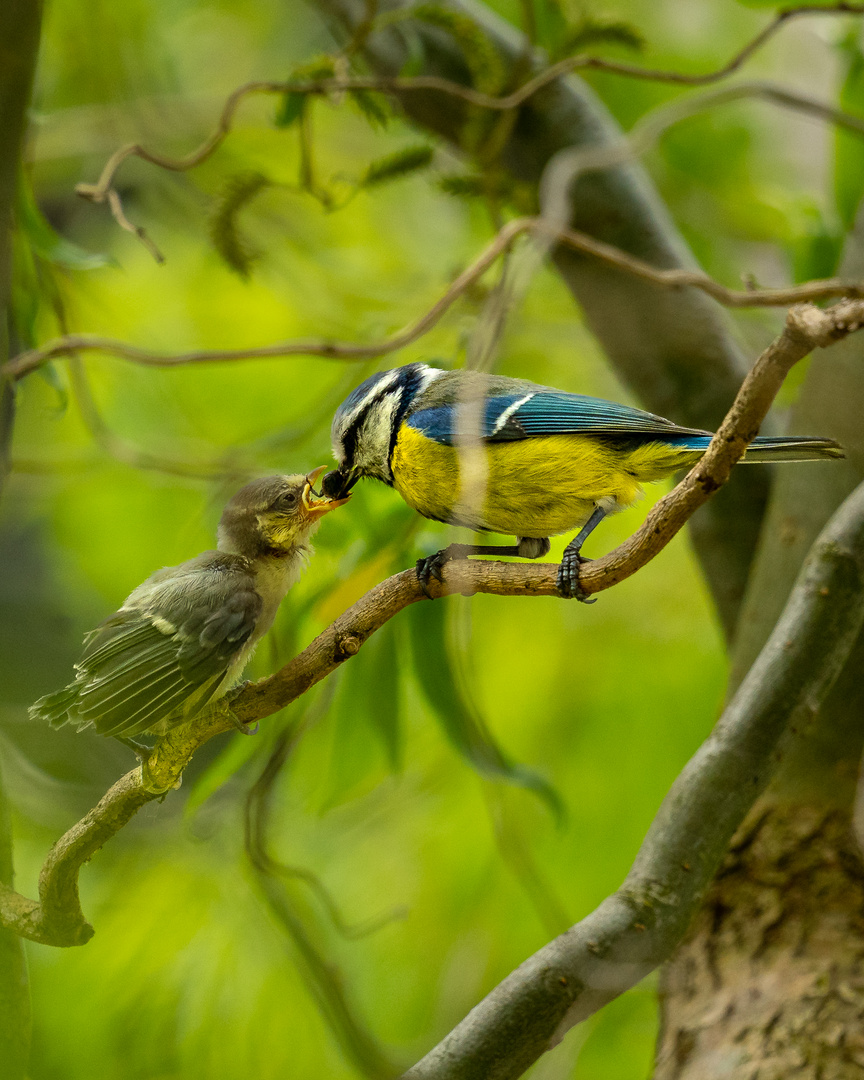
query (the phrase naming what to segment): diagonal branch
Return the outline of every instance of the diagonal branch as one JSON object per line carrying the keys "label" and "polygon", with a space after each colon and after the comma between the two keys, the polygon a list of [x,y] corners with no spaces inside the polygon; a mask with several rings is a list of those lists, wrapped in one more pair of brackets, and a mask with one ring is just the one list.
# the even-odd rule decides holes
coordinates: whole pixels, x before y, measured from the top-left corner
{"label": "diagonal branch", "polygon": [[773,774],[783,752],[814,717],[843,666],[864,621],[864,488],[862,484],[841,507],[812,548],[780,620],[745,680],[706,741],[685,768],[666,797],[622,886],[590,915],[535,953],[493,990],[439,1045],[405,1074],[405,1080],[452,1080],[475,1077],[487,1080],[515,1080],[572,1027],[624,992],[667,959],[683,936],[738,826]]}
{"label": "diagonal branch", "polygon": [[[140,767],[122,776],[93,810],[67,832],[49,853],[40,876],[40,903],[28,899],[0,884],[0,924],[36,941],[57,946],[83,945],[94,933],[81,911],[78,889],[79,869],[147,803],[177,785],[195,750],[213,737],[240,724],[250,725],[282,709],[357,653],[365,641],[403,608],[427,598],[413,570],[405,570],[376,586],[323,632],[306,649],[274,675],[247,686],[190,723],[171,730],[156,746],[147,764],[148,780],[146,786]],[[809,305],[791,309],[783,332],[758,359],[703,458],[675,489],[657,503],[640,529],[614,552],[584,566],[580,581],[586,593],[597,593],[627,578],[658,554],[691,516],[723,483],[757,431],[790,368],[815,348],[827,346],[864,326],[864,300],[845,301],[824,312]],[[558,596],[555,565],[465,561],[447,564],[445,582],[430,582],[431,599],[458,592],[468,595],[478,592],[511,596]]]}

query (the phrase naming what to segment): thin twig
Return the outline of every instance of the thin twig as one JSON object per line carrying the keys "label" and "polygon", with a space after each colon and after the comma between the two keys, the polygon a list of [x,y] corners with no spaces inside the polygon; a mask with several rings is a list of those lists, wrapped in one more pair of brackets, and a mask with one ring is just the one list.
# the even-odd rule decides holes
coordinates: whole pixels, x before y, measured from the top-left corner
{"label": "thin twig", "polygon": [[[50,852],[40,877],[40,904],[0,885],[0,924],[36,941],[58,946],[81,945],[93,934],[81,911],[77,883],[81,866],[145,804],[177,784],[194,752],[209,739],[242,723],[250,725],[284,708],[358,652],[368,637],[404,608],[427,598],[412,568],[394,576],[374,588],[331,625],[300,654],[273,675],[250,685],[188,724],[173,729],[158,742],[147,764],[150,786],[145,788],[140,767],[122,777],[86,817],[66,833]],[[816,347],[826,347],[864,325],[864,300],[845,301],[824,312],[807,304],[791,309],[783,332],[757,360],[703,458],[675,489],[657,503],[638,532],[610,554],[584,566],[579,580],[586,594],[597,593],[627,578],[658,554],[699,507],[724,483],[756,432],[790,368]],[[478,592],[511,596],[558,596],[556,565],[466,561],[448,563],[442,584],[433,580],[428,587],[433,599],[454,593],[470,595]]]}
{"label": "thin twig", "polygon": [[[686,86],[703,86],[722,80],[735,72],[787,22],[800,16],[817,14],[838,15],[864,15],[864,4],[839,3],[831,7],[805,5],[783,11],[722,67],[712,72],[694,75],[648,68],[586,55],[569,57],[547,67],[509,94],[494,96],[439,76],[389,77],[339,75],[315,80],[251,81],[236,88],[226,100],[215,130],[194,150],[182,157],[174,158],[148,150],[139,143],[126,144],[110,156],[96,184],[81,183],[76,186],[77,194],[97,204],[107,203],[118,224],[141,240],[159,263],[164,257],[143,228],[130,222],[124,212],[121,199],[114,186],[116,174],[123,162],[133,155],[166,170],[180,172],[189,170],[204,162],[216,151],[232,129],[237,110],[245,98],[253,95],[298,93],[339,98],[347,91],[375,91],[395,94],[437,91],[489,110],[515,111],[544,87],[565,75],[581,69],[595,69],[625,77]],[[771,91],[765,90],[761,95],[777,104],[810,113],[859,134],[864,133],[864,123],[848,113],[790,90],[777,87]],[[361,36],[365,37],[371,27],[366,17]]]}
{"label": "thin twig", "polygon": [[839,278],[822,279],[784,288],[734,290],[722,285],[703,272],[679,269],[660,269],[620,249],[575,230],[554,231],[542,218],[525,217],[509,222],[483,251],[452,283],[441,298],[420,318],[389,338],[366,345],[317,339],[303,339],[244,349],[204,349],[175,354],[156,353],[128,343],[95,335],[77,334],[65,335],[34,349],[18,354],[1,372],[16,381],[54,358],[75,353],[98,351],[146,366],[169,367],[216,362],[230,362],[301,355],[352,361],[364,361],[398,351],[417,340],[434,327],[459,298],[508,250],[520,235],[533,231],[555,238],[559,243],[597,258],[608,264],[665,288],[693,287],[703,291],[725,306],[737,308],[752,307],[786,307],[793,304],[839,297],[855,298],[864,295],[864,282]]}
{"label": "thin twig", "polygon": [[363,361],[399,350],[416,340],[437,324],[453,304],[497,259],[512,243],[515,238],[532,227],[532,219],[517,219],[505,226],[474,262],[459,275],[435,305],[415,322],[388,339],[366,345],[318,340],[303,340],[239,350],[201,350],[171,355],[159,354],[125,343],[93,335],[73,335],[59,338],[40,348],[19,354],[2,372],[16,379],[34,370],[53,357],[78,352],[98,350],[147,366],[168,367],[210,362],[270,358],[292,355],[312,355],[335,359]]}

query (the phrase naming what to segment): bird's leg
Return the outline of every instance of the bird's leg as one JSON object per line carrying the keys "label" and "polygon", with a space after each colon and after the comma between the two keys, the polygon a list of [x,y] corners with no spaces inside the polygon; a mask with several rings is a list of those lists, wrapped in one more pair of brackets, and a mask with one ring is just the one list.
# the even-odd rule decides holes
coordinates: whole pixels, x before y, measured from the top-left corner
{"label": "bird's leg", "polygon": [[151,755],[153,748],[131,738],[120,736],[114,736],[118,741],[132,750],[142,763],[147,761]]}
{"label": "bird's leg", "polygon": [[550,551],[551,545],[550,541],[548,537],[537,538],[529,537],[517,537],[518,543],[517,545],[519,557],[527,559],[536,559],[546,555]]}
{"label": "bird's leg", "polygon": [[237,730],[246,735],[256,735],[259,729],[259,724],[257,721],[252,725],[243,723],[236,715],[231,708],[231,704],[242,692],[250,683],[250,680],[245,680],[232,688],[221,698],[220,703],[224,708],[228,717],[237,729]]}
{"label": "bird's leg", "polygon": [[588,536],[606,515],[606,511],[601,506],[596,506],[588,520],[576,536],[567,546],[564,551],[559,569],[557,583],[559,591],[565,598],[575,598],[584,603],[596,603],[596,598],[589,598],[583,591],[579,582],[580,567],[583,562],[590,561],[581,555],[581,548]]}

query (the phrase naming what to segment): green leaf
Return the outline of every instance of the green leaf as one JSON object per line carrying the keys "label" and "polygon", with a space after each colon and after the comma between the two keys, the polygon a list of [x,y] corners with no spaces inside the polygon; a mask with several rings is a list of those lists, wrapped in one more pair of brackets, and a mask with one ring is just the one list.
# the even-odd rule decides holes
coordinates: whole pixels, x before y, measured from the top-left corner
{"label": "green leaf", "polygon": [[277,127],[288,127],[300,119],[305,109],[308,95],[304,93],[291,92],[284,95],[277,109],[274,120]]}
{"label": "green leaf", "polygon": [[532,791],[545,801],[558,823],[564,818],[564,808],[560,796],[546,780],[525,766],[512,763],[496,742],[474,702],[469,699],[461,687],[448,651],[446,631],[446,601],[413,605],[407,612],[413,647],[415,675],[424,695],[436,714],[446,735],[453,746],[477,772],[488,778],[507,781]]}
{"label": "green leaf", "polygon": [[505,83],[507,73],[501,54],[479,24],[467,15],[461,12],[429,3],[422,3],[410,9],[412,17],[424,23],[438,27],[449,33],[460,45],[476,89],[492,94],[499,93]]}
{"label": "green leaf", "polygon": [[[317,56],[293,69],[287,81],[292,82],[312,82],[323,79],[333,78],[335,74],[335,63],[331,56],[325,54]],[[305,110],[308,94],[289,90],[281,99],[274,118],[275,124],[280,127],[287,127],[298,121],[302,116]]]}
{"label": "green leaf", "polygon": [[404,29],[404,36],[407,49],[405,62],[399,72],[399,76],[403,78],[411,78],[422,74],[425,67],[426,58],[424,41],[420,33],[409,22]]}
{"label": "green leaf", "polygon": [[368,188],[399,179],[427,167],[434,157],[434,149],[427,145],[415,145],[375,161],[369,165],[360,181],[360,187]]}
{"label": "green leaf", "polygon": [[832,221],[827,221],[818,206],[814,204],[800,208],[800,217],[791,240],[793,267],[793,279],[797,284],[815,279],[831,277],[836,273],[844,243],[844,232],[837,227],[836,219],[832,214]]}
{"label": "green leaf", "polygon": [[403,735],[401,723],[400,694],[400,674],[401,668],[395,623],[391,621],[374,635],[366,645],[364,651],[372,654],[367,659],[369,673],[364,687],[365,705],[364,711],[382,740],[392,772],[400,772],[403,764]]}
{"label": "green leaf", "polygon": [[478,175],[464,174],[453,174],[439,177],[437,185],[441,191],[451,196],[467,198],[476,198],[485,196],[486,188],[483,177]]}
{"label": "green leaf", "polygon": [[372,92],[362,89],[349,90],[349,96],[371,126],[376,129],[383,129],[387,127],[391,118],[391,114],[386,106],[386,98]]}
{"label": "green leaf", "polygon": [[637,52],[643,51],[645,43],[644,37],[639,30],[628,23],[615,20],[605,21],[586,18],[576,25],[567,27],[554,51],[554,58],[557,59],[583,51],[591,46],[612,44]]}
{"label": "green leaf", "polygon": [[272,742],[277,730],[272,717],[268,717],[269,728],[266,733],[262,732],[255,736],[233,738],[225,744],[224,749],[196,777],[187,795],[184,807],[185,816],[192,816],[209,799],[217,792],[254,757],[264,756],[266,746]]}
{"label": "green leaf", "polygon": [[89,252],[57,233],[43,215],[36,202],[29,184],[23,178],[18,186],[18,192],[16,208],[16,221],[22,233],[30,245],[35,255],[53,265],[75,270],[90,270],[107,265],[111,261],[106,255]]}
{"label": "green leaf", "polygon": [[258,256],[239,232],[237,220],[239,213],[257,195],[272,183],[262,173],[251,172],[237,175],[230,180],[223,191],[210,222],[210,234],[213,245],[227,265],[246,281],[250,276],[253,263]]}
{"label": "green leaf", "polygon": [[68,387],[54,361],[49,361],[41,365],[37,370],[40,377],[56,392],[58,400],[57,406],[59,415],[65,413],[68,407],[69,397]]}
{"label": "green leaf", "polygon": [[552,55],[556,54],[560,43],[563,39],[569,28],[560,0],[536,0],[534,7],[534,13],[538,44]]}

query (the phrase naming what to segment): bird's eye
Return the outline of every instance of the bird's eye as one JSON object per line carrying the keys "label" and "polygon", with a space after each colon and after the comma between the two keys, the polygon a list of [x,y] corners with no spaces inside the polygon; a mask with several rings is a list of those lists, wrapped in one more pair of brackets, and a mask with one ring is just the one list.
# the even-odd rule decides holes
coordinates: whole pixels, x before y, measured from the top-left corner
{"label": "bird's eye", "polygon": [[296,506],[298,498],[297,494],[293,492],[289,492],[282,496],[280,500],[280,508],[287,510],[291,510]]}

